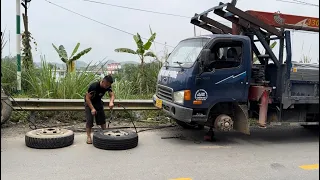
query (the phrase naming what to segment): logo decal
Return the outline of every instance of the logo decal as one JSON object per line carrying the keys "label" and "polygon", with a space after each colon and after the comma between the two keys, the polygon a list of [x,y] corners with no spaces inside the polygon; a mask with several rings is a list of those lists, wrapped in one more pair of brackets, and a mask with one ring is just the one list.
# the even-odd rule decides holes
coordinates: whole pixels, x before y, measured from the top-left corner
{"label": "logo decal", "polygon": [[207,93],[204,89],[200,89],[196,91],[195,96],[195,100],[202,100],[203,101],[207,99],[208,98],[208,94]]}

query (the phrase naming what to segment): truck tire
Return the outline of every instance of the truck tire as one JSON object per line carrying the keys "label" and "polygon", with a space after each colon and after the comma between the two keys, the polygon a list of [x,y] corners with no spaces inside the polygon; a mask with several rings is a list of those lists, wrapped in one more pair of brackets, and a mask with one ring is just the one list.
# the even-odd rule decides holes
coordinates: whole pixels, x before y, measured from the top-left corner
{"label": "truck tire", "polygon": [[39,149],[52,149],[66,147],[72,145],[74,141],[74,135],[73,131],[65,129],[53,128],[45,128],[43,129],[38,129],[27,132],[25,136],[25,143],[27,147]]}
{"label": "truck tire", "polygon": [[100,149],[109,150],[123,150],[135,148],[138,144],[138,136],[136,132],[128,130],[99,130],[101,131],[94,132],[93,135],[93,146]]}
{"label": "truck tire", "polygon": [[9,119],[11,115],[13,109],[12,108],[12,103],[5,93],[4,93],[2,89],[1,92],[1,125],[5,124]]}
{"label": "truck tire", "polygon": [[198,129],[200,130],[204,128],[204,126],[202,125],[197,124],[193,122],[189,123],[184,122],[176,120],[176,123],[180,126],[185,129]]}

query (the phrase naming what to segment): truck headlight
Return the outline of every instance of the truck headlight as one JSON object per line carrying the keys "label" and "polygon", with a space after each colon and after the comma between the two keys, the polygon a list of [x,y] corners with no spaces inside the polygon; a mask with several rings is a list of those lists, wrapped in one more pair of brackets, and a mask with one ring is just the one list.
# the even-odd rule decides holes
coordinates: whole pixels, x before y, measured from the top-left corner
{"label": "truck headlight", "polygon": [[184,90],[180,91],[174,92],[174,102],[176,103],[183,104],[185,100],[191,100],[191,91],[189,90]]}
{"label": "truck headlight", "polygon": [[174,102],[176,103],[183,104],[184,102],[184,91],[185,90],[181,91],[174,92]]}

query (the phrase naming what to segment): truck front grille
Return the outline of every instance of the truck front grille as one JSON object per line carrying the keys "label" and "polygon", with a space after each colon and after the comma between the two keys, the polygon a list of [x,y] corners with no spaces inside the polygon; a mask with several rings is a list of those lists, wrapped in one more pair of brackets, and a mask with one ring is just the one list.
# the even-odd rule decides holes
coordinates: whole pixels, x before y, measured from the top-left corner
{"label": "truck front grille", "polygon": [[157,85],[157,96],[162,99],[168,100],[169,101],[173,101],[173,90],[171,88],[161,85]]}

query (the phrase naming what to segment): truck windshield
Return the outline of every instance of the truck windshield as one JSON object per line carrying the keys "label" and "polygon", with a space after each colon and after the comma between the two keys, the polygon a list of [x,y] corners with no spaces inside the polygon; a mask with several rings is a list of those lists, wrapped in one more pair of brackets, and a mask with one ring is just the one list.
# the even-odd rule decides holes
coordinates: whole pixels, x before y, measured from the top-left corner
{"label": "truck windshield", "polygon": [[202,49],[209,40],[209,38],[198,38],[196,39],[190,39],[182,41],[181,41],[173,51],[167,60],[167,65],[171,67],[183,67],[187,68],[191,67],[198,56]]}

